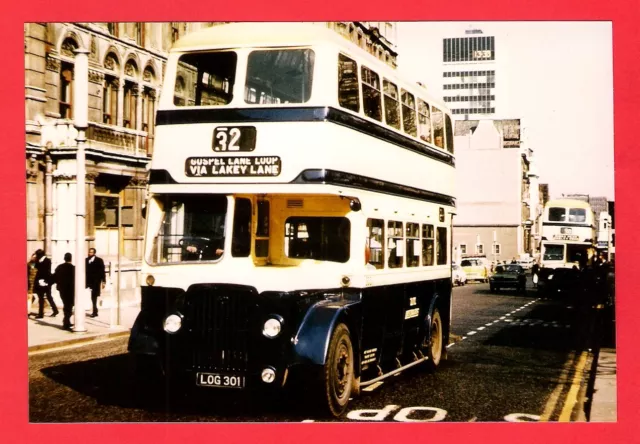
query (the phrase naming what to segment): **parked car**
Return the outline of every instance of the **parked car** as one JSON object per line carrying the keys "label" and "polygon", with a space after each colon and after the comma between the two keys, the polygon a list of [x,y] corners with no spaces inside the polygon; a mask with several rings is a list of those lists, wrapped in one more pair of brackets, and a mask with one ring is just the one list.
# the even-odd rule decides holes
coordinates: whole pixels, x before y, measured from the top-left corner
{"label": "parked car", "polygon": [[453,284],[455,285],[459,285],[461,286],[466,284],[467,278],[465,271],[462,269],[460,265],[456,264],[455,263],[452,267],[452,276]]}
{"label": "parked car", "polygon": [[488,269],[485,262],[482,258],[466,258],[461,261],[460,265],[462,269],[466,273],[466,277],[468,281],[475,280],[483,282],[488,282]]}
{"label": "parked car", "polygon": [[533,258],[523,258],[525,259],[521,259],[517,260],[517,264],[521,266],[525,270],[530,270],[532,267],[535,261]]}
{"label": "parked car", "polygon": [[524,293],[526,290],[526,276],[524,268],[522,266],[515,264],[508,265],[501,265],[497,266],[495,272],[490,279],[490,291],[497,291],[503,288],[514,288],[518,291]]}

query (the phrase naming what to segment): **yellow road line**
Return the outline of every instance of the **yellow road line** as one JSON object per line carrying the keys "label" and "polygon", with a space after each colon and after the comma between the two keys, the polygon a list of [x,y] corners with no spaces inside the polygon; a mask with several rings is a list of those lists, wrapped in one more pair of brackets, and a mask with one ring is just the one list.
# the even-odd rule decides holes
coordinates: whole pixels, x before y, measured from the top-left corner
{"label": "yellow road line", "polygon": [[547,422],[550,418],[554,411],[557,404],[558,400],[568,376],[570,369],[572,368],[575,357],[575,353],[571,352],[568,359],[564,365],[561,373],[559,378],[559,382],[549,398],[545,406],[544,412],[540,417],[540,422]]}
{"label": "yellow road line", "polygon": [[577,397],[581,384],[583,375],[583,371],[586,364],[587,353],[585,350],[581,355],[577,364],[572,383],[572,385],[566,398],[565,403],[559,418],[559,422],[569,422],[571,419],[571,415],[577,401]]}

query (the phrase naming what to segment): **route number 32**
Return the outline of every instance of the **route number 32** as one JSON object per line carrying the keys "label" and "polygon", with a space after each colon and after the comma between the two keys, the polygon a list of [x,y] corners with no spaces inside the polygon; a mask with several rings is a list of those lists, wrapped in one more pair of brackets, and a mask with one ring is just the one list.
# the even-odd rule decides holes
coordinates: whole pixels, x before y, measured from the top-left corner
{"label": "route number 32", "polygon": [[221,152],[246,151],[252,151],[255,147],[255,139],[256,132],[255,127],[218,127],[214,129],[213,146],[214,151]]}

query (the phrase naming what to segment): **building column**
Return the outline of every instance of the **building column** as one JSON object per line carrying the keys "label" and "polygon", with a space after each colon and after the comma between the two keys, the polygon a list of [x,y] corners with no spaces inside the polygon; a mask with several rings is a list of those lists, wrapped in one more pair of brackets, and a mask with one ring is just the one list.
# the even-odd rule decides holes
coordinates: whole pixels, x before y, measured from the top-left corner
{"label": "building column", "polygon": [[45,174],[45,234],[44,249],[47,255],[51,257],[52,251],[53,221],[53,200],[52,202],[53,194],[53,163],[50,155],[48,153],[45,158],[45,163],[46,167]]}
{"label": "building column", "polygon": [[118,99],[117,108],[117,120],[116,124],[121,127],[124,126],[124,86],[125,84],[124,77],[119,77],[121,78],[117,79],[118,87],[117,95]]}

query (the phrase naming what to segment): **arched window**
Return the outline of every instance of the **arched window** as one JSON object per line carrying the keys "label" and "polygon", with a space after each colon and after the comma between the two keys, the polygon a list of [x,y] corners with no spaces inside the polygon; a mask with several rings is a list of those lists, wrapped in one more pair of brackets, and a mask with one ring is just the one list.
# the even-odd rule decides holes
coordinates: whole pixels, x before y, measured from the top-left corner
{"label": "arched window", "polygon": [[116,125],[117,123],[118,97],[119,82],[114,76],[106,75],[103,93],[103,123],[107,124]]}
{"label": "arched window", "polygon": [[65,119],[73,119],[73,66],[71,63],[61,62],[61,67],[59,83],[59,108],[60,118]]}

